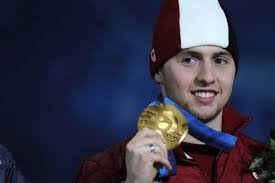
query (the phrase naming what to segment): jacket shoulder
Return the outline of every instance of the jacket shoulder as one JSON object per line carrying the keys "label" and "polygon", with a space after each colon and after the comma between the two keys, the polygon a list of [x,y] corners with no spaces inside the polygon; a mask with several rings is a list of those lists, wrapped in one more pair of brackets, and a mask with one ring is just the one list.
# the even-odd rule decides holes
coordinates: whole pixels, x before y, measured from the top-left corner
{"label": "jacket shoulder", "polygon": [[255,146],[257,148],[265,148],[267,144],[265,144],[265,143],[258,140],[243,133],[240,133],[238,136],[238,137],[244,145],[249,146],[247,147],[251,146]]}
{"label": "jacket shoulder", "polygon": [[80,171],[77,178],[77,182],[79,183],[98,182],[96,183],[111,182],[120,182],[124,180],[125,180],[126,176],[125,153],[126,149],[126,145],[129,141],[131,139],[127,139],[118,144],[117,144],[108,149],[105,150],[85,160],[81,167]]}
{"label": "jacket shoulder", "polygon": [[252,137],[250,137],[242,133],[241,132],[238,136],[238,140],[241,147],[244,152],[244,155],[246,155],[248,159],[251,159],[255,157],[260,153],[267,148],[267,144],[264,143]]}

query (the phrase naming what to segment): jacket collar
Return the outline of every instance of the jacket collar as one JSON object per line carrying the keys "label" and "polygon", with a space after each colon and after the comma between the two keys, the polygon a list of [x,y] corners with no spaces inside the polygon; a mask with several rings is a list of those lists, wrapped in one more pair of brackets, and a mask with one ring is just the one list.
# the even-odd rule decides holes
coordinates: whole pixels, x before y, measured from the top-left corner
{"label": "jacket collar", "polygon": [[[223,110],[222,125],[222,131],[233,135],[237,135],[248,125],[252,118],[250,117],[245,117],[243,116],[232,107],[230,105],[226,105]],[[177,159],[181,161],[192,163],[194,163],[194,161],[188,158],[183,150],[182,146],[181,145],[174,149],[174,150]]]}
{"label": "jacket collar", "polygon": [[239,133],[251,122],[252,118],[250,117],[245,117],[243,116],[232,107],[230,105],[226,105],[224,108],[223,112],[222,125],[222,131],[231,134],[236,135]]}

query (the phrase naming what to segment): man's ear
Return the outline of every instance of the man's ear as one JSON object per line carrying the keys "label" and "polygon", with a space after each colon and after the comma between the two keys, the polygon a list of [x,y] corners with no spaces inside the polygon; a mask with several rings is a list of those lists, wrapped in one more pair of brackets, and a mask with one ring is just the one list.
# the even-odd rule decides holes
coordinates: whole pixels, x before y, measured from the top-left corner
{"label": "man's ear", "polygon": [[162,68],[158,69],[159,70],[155,73],[154,78],[154,79],[157,83],[162,84],[164,83],[163,76]]}

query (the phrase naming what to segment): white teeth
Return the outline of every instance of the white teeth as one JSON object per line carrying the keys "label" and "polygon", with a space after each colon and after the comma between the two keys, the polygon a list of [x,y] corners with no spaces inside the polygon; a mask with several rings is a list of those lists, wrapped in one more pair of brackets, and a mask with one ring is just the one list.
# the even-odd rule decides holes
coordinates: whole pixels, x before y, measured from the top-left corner
{"label": "white teeth", "polygon": [[215,95],[214,92],[195,92],[195,95],[200,97],[205,98],[213,97]]}

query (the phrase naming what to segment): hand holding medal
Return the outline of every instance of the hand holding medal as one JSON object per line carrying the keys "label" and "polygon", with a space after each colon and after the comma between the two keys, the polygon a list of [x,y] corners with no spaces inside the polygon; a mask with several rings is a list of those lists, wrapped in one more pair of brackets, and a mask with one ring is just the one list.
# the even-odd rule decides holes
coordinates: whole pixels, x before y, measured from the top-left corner
{"label": "hand holding medal", "polygon": [[[145,128],[153,129],[157,132],[164,138],[166,147],[169,151],[173,149],[181,143],[187,135],[189,127],[186,119],[182,113],[174,106],[170,104],[159,103],[148,107],[140,114],[138,121],[138,130],[141,130]],[[173,169],[169,171],[163,166],[159,166],[158,169],[157,177],[161,178],[175,173],[175,162],[172,150],[168,155],[169,160],[172,165]],[[150,151],[154,153],[154,144],[149,144]]]}

